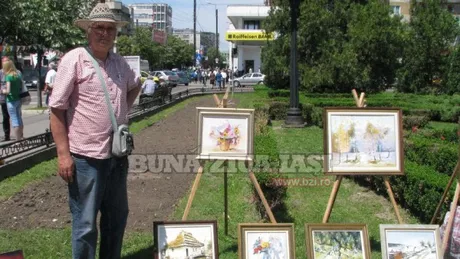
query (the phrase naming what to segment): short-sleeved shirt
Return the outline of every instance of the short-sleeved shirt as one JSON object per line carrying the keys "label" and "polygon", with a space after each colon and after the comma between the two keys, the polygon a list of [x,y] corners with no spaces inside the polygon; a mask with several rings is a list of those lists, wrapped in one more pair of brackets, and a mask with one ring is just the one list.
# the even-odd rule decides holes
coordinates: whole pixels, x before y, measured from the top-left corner
{"label": "short-sleeved shirt", "polygon": [[57,72],[53,69],[52,69],[48,71],[46,75],[45,83],[49,85],[52,88],[54,85],[55,79]]}
{"label": "short-sleeved shirt", "polygon": [[[111,137],[113,130],[103,88],[89,55],[84,48],[76,48],[65,55],[62,59],[58,68],[51,97],[49,103],[49,107],[66,110],[67,123],[70,152],[81,155],[98,159],[105,159],[111,157]],[[140,80],[122,56],[110,52],[105,62],[96,59],[99,64],[102,75],[105,80],[111,103],[118,125],[128,124],[128,114],[131,107],[128,107],[127,96],[128,92],[140,85]]]}
{"label": "short-sleeved shirt", "polygon": [[15,76],[11,75],[5,75],[5,80],[6,82],[10,82],[10,92],[6,97],[6,101],[8,102],[12,102],[16,101],[20,99],[20,95],[22,88],[22,79],[20,74],[19,74]]}

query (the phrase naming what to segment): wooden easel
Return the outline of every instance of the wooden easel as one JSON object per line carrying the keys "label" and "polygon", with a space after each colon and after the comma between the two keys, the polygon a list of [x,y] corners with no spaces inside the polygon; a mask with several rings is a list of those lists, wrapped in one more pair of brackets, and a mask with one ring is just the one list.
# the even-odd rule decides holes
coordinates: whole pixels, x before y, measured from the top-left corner
{"label": "wooden easel", "polygon": [[450,237],[454,222],[456,211],[457,206],[460,196],[460,157],[459,157],[456,165],[449,181],[441,199],[431,220],[431,224],[435,224],[436,219],[441,209],[442,205],[445,201],[448,193],[456,177],[457,179],[457,183],[453,201],[450,207],[450,213],[449,217],[445,231],[442,245],[442,249],[444,256],[448,252],[447,250],[449,246]]}
{"label": "wooden easel", "polygon": [[[329,219],[339,189],[343,178],[343,175],[337,176],[335,181],[333,187],[327,206],[325,214],[323,218],[323,223],[327,223]],[[403,222],[398,209],[391,187],[388,176],[384,176],[384,180],[387,191],[394,208],[399,224],[403,224]],[[357,107],[361,108],[366,107],[366,100],[364,99],[365,93],[361,93],[359,99],[357,93],[355,89],[353,89],[352,92]]]}
{"label": "wooden easel", "polygon": [[[191,208],[192,203],[200,182],[204,167],[204,160],[199,160],[200,166],[193,184],[189,198],[182,218],[183,221],[187,220],[188,215]],[[276,223],[276,221],[270,207],[256,178],[253,171],[249,170],[249,177],[255,188],[259,196],[270,219],[271,223]],[[224,167],[224,214],[225,230],[225,234],[228,235],[228,174],[227,170],[228,166],[228,160],[226,160],[223,165]],[[227,88],[226,93],[221,101],[215,93],[213,96],[214,100],[218,108],[227,108],[227,103],[229,88]],[[249,163],[250,162],[246,161],[246,167],[249,169]]]}

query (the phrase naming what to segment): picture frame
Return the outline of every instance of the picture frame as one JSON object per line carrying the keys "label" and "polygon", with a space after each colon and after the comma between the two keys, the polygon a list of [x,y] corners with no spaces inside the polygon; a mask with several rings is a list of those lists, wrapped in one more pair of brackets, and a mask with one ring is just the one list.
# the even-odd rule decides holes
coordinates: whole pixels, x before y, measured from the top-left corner
{"label": "picture frame", "polygon": [[419,225],[415,224],[411,225],[410,224],[400,225],[389,225],[381,224],[380,228],[381,244],[382,258],[386,259],[392,258],[396,258],[399,256],[403,256],[403,258],[417,258],[413,255],[422,253],[427,256],[423,258],[443,258],[441,246],[442,244],[440,234],[440,229],[438,225]]}
{"label": "picture frame", "polygon": [[323,113],[324,135],[324,155],[323,170],[326,175],[404,175],[404,157],[403,144],[402,111],[398,108],[363,108],[353,107],[351,108],[324,108]]}
{"label": "picture frame", "polygon": [[208,160],[236,160],[253,161],[254,118],[254,109],[220,108],[197,107],[198,135],[198,154],[197,159]]}
{"label": "picture frame", "polygon": [[[330,223],[326,224],[305,224],[307,254],[310,259],[322,258],[326,255],[332,256],[331,258],[342,256],[342,258],[365,259],[370,259],[370,245],[367,227],[367,224],[347,224]],[[347,242],[346,248],[344,242]],[[350,240],[352,240],[352,244],[350,244]]]}
{"label": "picture frame", "polygon": [[219,259],[218,248],[217,221],[215,220],[211,220],[209,221],[157,221],[153,222],[154,246],[154,259],[181,258],[194,258],[200,256],[206,258]]}
{"label": "picture frame", "polygon": [[275,224],[269,223],[240,223],[238,226],[238,258],[243,259],[250,259],[265,258],[262,254],[266,256],[273,256],[268,258],[276,258],[295,259],[294,224],[290,223],[279,223]]}

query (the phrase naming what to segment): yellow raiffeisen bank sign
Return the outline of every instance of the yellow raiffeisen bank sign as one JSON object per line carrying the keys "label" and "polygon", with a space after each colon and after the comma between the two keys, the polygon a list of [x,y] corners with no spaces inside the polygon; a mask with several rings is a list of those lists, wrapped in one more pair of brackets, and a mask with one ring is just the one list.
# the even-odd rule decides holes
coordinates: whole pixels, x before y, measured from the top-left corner
{"label": "yellow raiffeisen bank sign", "polygon": [[226,40],[229,41],[260,41],[273,40],[274,38],[274,33],[256,32],[227,32],[226,35]]}

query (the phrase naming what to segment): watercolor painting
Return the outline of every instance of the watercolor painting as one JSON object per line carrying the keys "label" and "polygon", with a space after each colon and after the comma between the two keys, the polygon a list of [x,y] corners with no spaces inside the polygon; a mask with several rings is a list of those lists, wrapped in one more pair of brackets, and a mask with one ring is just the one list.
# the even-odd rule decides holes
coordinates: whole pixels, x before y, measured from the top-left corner
{"label": "watercolor painting", "polygon": [[382,250],[384,258],[393,259],[397,259],[401,258],[408,259],[435,259],[440,258],[440,239],[437,225],[408,225],[404,226],[398,225],[381,225],[381,235],[384,235],[382,245]]}
{"label": "watercolor painting", "polygon": [[289,258],[289,252],[288,239],[289,239],[287,231],[273,231],[269,232],[251,231],[246,231],[246,238],[248,246],[246,248],[246,258],[251,259],[284,259]]}
{"label": "watercolor painting", "polygon": [[370,244],[367,229],[367,225],[363,224],[350,224],[328,223],[326,224],[305,224],[305,229],[307,244],[307,252],[310,259],[334,259],[338,258],[347,259],[370,259]]}
{"label": "watercolor painting", "polygon": [[363,249],[362,232],[360,231],[313,231],[313,243],[314,255],[316,259],[338,258],[361,259],[365,258],[364,247]]}
{"label": "watercolor painting", "polygon": [[164,223],[156,224],[155,229],[156,251],[156,258],[169,259],[184,259],[188,258],[205,259],[212,259],[217,258],[216,251],[216,238],[215,224],[212,222],[207,223],[203,222],[189,223],[168,223]]}
{"label": "watercolor painting", "polygon": [[248,223],[239,224],[239,238],[238,242],[239,246],[239,258],[244,259],[295,259],[295,248],[293,229],[293,224],[289,223],[268,224],[264,223],[258,223],[254,224]]}
{"label": "watercolor painting", "polygon": [[197,108],[199,112],[198,114],[199,124],[199,159],[222,159],[249,160],[252,158],[253,138],[253,129],[254,111],[247,109],[233,109],[227,108],[218,110],[210,108]]}
{"label": "watercolor painting", "polygon": [[401,159],[402,153],[401,141],[400,118],[398,112],[373,112],[356,110],[352,112],[329,112],[327,115],[327,158],[328,172],[350,172],[354,173],[365,172],[373,172],[402,173]]}

